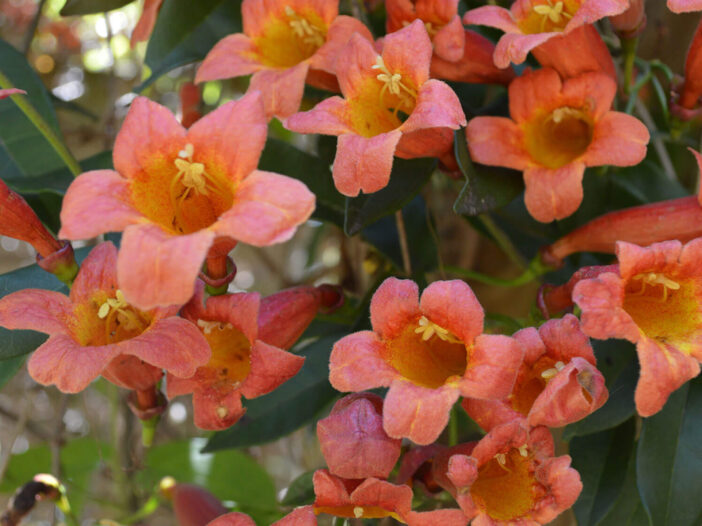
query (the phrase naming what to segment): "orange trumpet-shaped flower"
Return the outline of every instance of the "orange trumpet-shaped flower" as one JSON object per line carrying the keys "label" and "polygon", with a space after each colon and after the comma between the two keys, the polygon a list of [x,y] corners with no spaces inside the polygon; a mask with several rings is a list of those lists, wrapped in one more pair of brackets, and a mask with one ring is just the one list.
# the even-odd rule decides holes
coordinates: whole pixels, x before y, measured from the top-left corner
{"label": "orange trumpet-shaped flower", "polygon": [[208,54],[196,75],[196,83],[253,74],[248,91],[258,90],[262,92],[267,118],[274,116],[282,119],[298,111],[306,82],[316,87],[337,91],[339,86],[334,78],[338,53],[355,32],[370,41],[372,36],[367,28],[357,19],[347,16],[338,16],[338,0],[244,0],[242,4],[243,32],[225,37]]}
{"label": "orange trumpet-shaped flower", "polygon": [[241,396],[251,399],[269,393],[296,374],[303,365],[304,358],[284,351],[259,339],[258,319],[259,315],[260,297],[257,293],[241,293],[210,297],[204,302],[204,288],[200,283],[195,295],[182,311],[182,316],[198,326],[212,351],[210,361],[198,368],[194,375],[188,378],[168,377],[167,392],[169,397],[193,393],[194,421],[197,426],[203,429],[215,430],[228,428],[237,422],[245,412],[241,402]]}
{"label": "orange trumpet-shaped flower", "polygon": [[461,281],[437,281],[426,288],[420,299],[417,285],[412,281],[389,278],[375,291],[370,308],[373,331],[362,331],[344,337],[335,344],[330,359],[330,382],[339,391],[360,391],[377,387],[389,387],[383,410],[383,425],[388,435],[395,438],[407,437],[418,444],[428,444],[436,440],[447,424],[450,410],[459,396],[486,399],[502,399],[510,393],[524,352],[517,341],[507,336],[482,334],[484,312],[469,286]]}
{"label": "orange trumpet-shaped flower", "polygon": [[573,301],[580,307],[583,330],[592,337],[600,339],[617,338],[626,339],[636,344],[641,371],[635,394],[636,407],[640,415],[649,416],[659,411],[665,403],[669,395],[687,381],[699,374],[702,354],[702,237],[683,245],[677,241],[657,243],[645,248],[625,242],[617,243],[618,272],[602,272],[596,278],[580,280],[573,289]]}
{"label": "orange trumpet-shaped flower", "polygon": [[462,404],[468,415],[487,431],[500,424],[515,419],[525,418],[530,426],[561,427],[584,418],[602,406],[608,398],[604,377],[596,367],[596,361],[587,336],[581,331],[578,319],[570,314],[561,319],[550,320],[537,329],[531,327],[519,331],[513,335],[525,348],[525,356],[512,392],[506,399],[500,401],[465,399]]}
{"label": "orange trumpet-shaped flower", "polygon": [[460,444],[439,454],[433,463],[434,479],[453,495],[468,518],[472,519],[472,524],[482,526],[536,526],[547,523],[574,504],[583,487],[579,475],[570,465],[571,460],[569,456],[554,457],[554,444],[549,430],[544,427],[529,428],[524,420],[515,420],[494,428],[477,443]]}
{"label": "orange trumpet-shaped flower", "polygon": [[[29,374],[38,382],[44,385],[55,384],[61,391],[73,393],[83,390],[100,374],[120,385],[138,389],[151,387],[160,377],[162,368],[179,377],[187,378],[194,374],[198,366],[205,364],[211,355],[207,343],[196,326],[176,316],[179,305],[147,311],[140,310],[129,304],[118,287],[116,273],[117,251],[112,243],[103,243],[92,250],[83,263],[68,297],[55,291],[27,289],[10,294],[0,299],[0,326],[10,329],[29,329],[49,334],[49,339],[34,352],[28,363]],[[144,366],[133,371],[131,365]],[[133,374],[139,377],[135,384]]]}
{"label": "orange trumpet-shaped flower", "polygon": [[476,117],[469,122],[466,131],[468,147],[474,160],[482,164],[507,167],[523,171],[526,186],[525,201],[529,213],[538,221],[547,222],[566,217],[576,211],[583,199],[582,178],[586,167],[604,165],[629,166],[637,164],[645,157],[649,134],[645,126],[632,116],[610,110],[616,91],[616,83],[604,73],[587,73],[563,81],[553,69],[544,68],[517,78],[509,87],[510,118],[498,117]]}
{"label": "orange trumpet-shaped flower", "polygon": [[702,10],[702,0],[667,0],[667,5],[670,10],[676,13],[683,13],[697,11]]}
{"label": "orange trumpet-shaped flower", "polygon": [[505,32],[498,42],[494,56],[495,64],[502,69],[512,63],[519,64],[523,62],[531,50],[555,37],[566,34],[586,24],[591,24],[602,18],[623,13],[629,6],[630,0],[516,0],[509,9],[493,6],[484,6],[468,11],[462,19],[465,24],[484,25],[497,28]]}
{"label": "orange trumpet-shaped flower", "polygon": [[299,181],[277,174],[255,170],[266,139],[267,129],[260,93],[253,92],[236,101],[227,103],[198,121],[186,131],[169,110],[142,97],[135,99],[116,140],[113,153],[115,170],[101,170],[81,174],[69,187],[63,202],[60,236],[69,239],[87,239],[108,231],[124,231],[118,261],[118,278],[125,297],[131,304],[144,309],[185,302],[192,296],[197,276],[210,249],[240,241],[257,246],[264,246],[287,240],[293,235],[298,225],[307,220],[314,209],[314,195]]}
{"label": "orange trumpet-shaped flower", "polygon": [[416,20],[408,26],[384,38],[382,55],[378,55],[370,42],[355,34],[339,56],[339,64],[345,64],[337,73],[344,98],[334,97],[325,100],[309,111],[294,114],[285,121],[286,128],[301,133],[317,133],[339,136],[333,170],[333,177],[337,189],[344,195],[355,196],[361,191],[368,193],[376,192],[388,184],[394,157],[410,158],[443,155],[453,144],[453,130],[465,124],[465,118],[457,96],[446,83],[428,78],[432,49],[431,42],[422,21]]}

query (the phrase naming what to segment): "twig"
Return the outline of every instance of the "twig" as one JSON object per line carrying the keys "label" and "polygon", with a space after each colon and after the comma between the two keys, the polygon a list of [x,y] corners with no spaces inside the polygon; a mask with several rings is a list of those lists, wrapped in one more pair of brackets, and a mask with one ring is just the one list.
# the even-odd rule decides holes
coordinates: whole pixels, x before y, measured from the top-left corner
{"label": "twig", "polygon": [[482,214],[477,217],[492,237],[496,244],[500,247],[510,260],[524,270],[528,267],[522,256],[505,233],[501,230],[499,228],[488,214]]}
{"label": "twig", "polygon": [[29,52],[32,43],[41,18],[47,0],[40,0],[37,7],[36,13],[29,28],[28,28],[23,46],[23,51],[25,55]]}
{"label": "twig", "polygon": [[404,221],[402,214],[402,210],[398,210],[395,214],[396,223],[402,256],[403,265],[405,274],[409,277],[412,273],[410,255],[409,251],[406,231]]}
{"label": "twig", "polygon": [[[651,133],[651,141],[661,162],[662,167],[667,177],[672,180],[677,180],[675,169],[662,139]],[[643,102],[637,98],[635,102],[635,107],[637,112],[645,124],[649,129],[652,132],[656,130],[656,125],[650,113]]]}

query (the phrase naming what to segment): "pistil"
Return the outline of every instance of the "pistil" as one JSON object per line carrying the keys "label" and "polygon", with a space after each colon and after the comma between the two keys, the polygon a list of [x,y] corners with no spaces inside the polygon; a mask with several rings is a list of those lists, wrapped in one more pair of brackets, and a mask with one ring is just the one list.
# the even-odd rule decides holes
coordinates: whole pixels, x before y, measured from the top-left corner
{"label": "pistil", "polygon": [[668,298],[669,291],[676,291],[680,289],[680,284],[662,274],[651,272],[639,274],[631,279],[642,282],[641,289],[637,292],[629,293],[635,295],[643,295],[647,285],[652,286],[661,285],[663,289],[663,294],[661,300],[664,303]]}
{"label": "pistil", "polygon": [[306,46],[310,46],[315,48],[315,50],[321,47],[325,42],[325,37],[323,31],[309,22],[306,18],[300,16],[289,6],[285,6],[285,13],[290,20],[288,22],[294,33]]}
{"label": "pistil", "polygon": [[457,338],[446,329],[430,321],[425,316],[421,316],[418,322],[419,326],[415,329],[415,333],[422,335],[422,340],[427,341],[435,335],[442,340],[452,343],[462,343]]}
{"label": "pistil", "polygon": [[393,116],[396,116],[402,104],[410,113],[416,102],[417,92],[402,81],[402,76],[398,73],[392,73],[386,66],[382,57],[377,55],[375,64],[371,68],[380,71],[375,77],[384,84],[380,92],[381,103],[385,104],[384,96],[387,92],[398,97],[400,104],[397,104],[393,111]]}

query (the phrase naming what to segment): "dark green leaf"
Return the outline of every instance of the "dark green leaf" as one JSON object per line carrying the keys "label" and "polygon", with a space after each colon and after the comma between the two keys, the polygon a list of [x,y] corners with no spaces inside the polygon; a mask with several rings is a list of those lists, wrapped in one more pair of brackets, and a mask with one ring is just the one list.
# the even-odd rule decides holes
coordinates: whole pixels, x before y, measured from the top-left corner
{"label": "dark green leaf", "polygon": [[635,412],[634,393],[639,374],[639,368],[633,344],[622,340],[594,341],[595,350],[598,362],[598,367],[604,375],[609,392],[609,398],[603,407],[579,422],[569,425],[564,429],[563,440],[568,441],[573,437],[587,435],[617,426],[628,419]]}
{"label": "dark green leaf", "polygon": [[470,216],[476,216],[503,206],[509,203],[524,190],[523,178],[519,172],[503,168],[473,165],[466,143],[465,131],[461,129],[455,132],[454,148],[457,161],[466,181],[454,205],[454,211],[459,214]]}
{"label": "dark green leaf", "polygon": [[328,378],[329,357],[333,344],[342,336],[338,334],[321,338],[304,348],[300,354],[306,357],[302,370],[279,388],[266,396],[245,402],[247,412],[236,425],[227,430],[214,434],[203,451],[207,452],[254,445],[272,441],[288,434],[304,425],[313,421],[320,413],[336,396],[336,392],[329,383]]}
{"label": "dark green leaf", "polygon": [[0,389],[17,373],[24,363],[26,358],[24,355],[22,355],[12,358],[4,360],[0,360]]}
{"label": "dark green leaf", "polygon": [[[417,196],[402,209],[406,233],[409,240],[408,246],[413,274],[421,274],[436,268],[438,260],[436,243],[430,228],[427,208],[421,196]],[[397,226],[394,216],[385,216],[362,230],[362,237],[392,261],[398,269],[402,269],[403,264]]]}
{"label": "dark green leaf", "polygon": [[630,418],[627,422],[616,428],[583,437],[577,437],[570,442],[569,452],[573,460],[573,467],[579,472],[583,485],[583,490],[573,507],[579,526],[594,526],[610,511],[621,492],[624,484],[627,465],[634,444],[635,420]]}
{"label": "dark green leaf", "polygon": [[436,160],[426,158],[410,160],[395,158],[389,184],[380,191],[370,194],[363,194],[358,197],[346,199],[346,209],[344,227],[345,233],[349,236],[355,235],[365,227],[385,216],[389,215],[402,208],[416,196],[432,174],[436,165]]}
{"label": "dark green leaf", "polygon": [[161,9],[147,48],[145,62],[152,70],[152,76],[136,89],[142,90],[161,75],[177,67],[203,59],[212,47],[223,37],[241,31],[241,2],[237,0],[199,0],[195,3],[191,0],[165,0]]}
{"label": "dark green leaf", "polygon": [[[25,176],[36,176],[61,168],[65,164],[37,129],[11,99],[0,100],[0,148],[5,150],[4,155],[0,155],[0,166],[8,163],[8,156],[16,167],[11,172],[2,172],[2,179],[7,181],[21,174]],[[27,99],[54,132],[60,137],[58,122],[47,91],[40,79],[31,67],[24,56],[5,41],[0,40],[0,70],[12,83],[15,87],[27,90]]]}
{"label": "dark green leaf", "polygon": [[314,471],[309,471],[304,473],[292,481],[287,490],[284,497],[281,502],[284,506],[299,506],[312,504],[315,499],[313,480]]}
{"label": "dark green leaf", "polygon": [[135,0],[67,0],[60,12],[61,16],[83,15],[106,12],[122,7],[134,1]]}
{"label": "dark green leaf", "polygon": [[612,174],[613,192],[618,198],[621,206],[633,206],[668,199],[672,199],[688,195],[684,187],[676,180],[671,180],[657,164],[648,159],[636,166],[616,169]]}
{"label": "dark green leaf", "polygon": [[337,191],[334,185],[329,164],[317,157],[302,151],[289,144],[277,139],[269,138],[259,162],[259,169],[275,172],[297,179],[304,183],[316,196],[316,207],[313,217],[335,223],[339,226],[343,226],[345,203],[343,196]]}
{"label": "dark green leaf", "polygon": [[225,451],[212,454],[200,452],[206,439],[196,438],[188,441],[174,441],[152,447],[146,455],[145,468],[139,474],[139,480],[144,487],[149,488],[155,486],[162,477],[172,476],[179,482],[192,483],[208,489],[218,498],[224,500],[232,500],[252,508],[265,509],[275,509],[277,505],[276,492],[273,482],[265,470],[252,458],[240,451]]}
{"label": "dark green leaf", "polygon": [[[631,453],[629,459],[624,482],[620,494],[612,507],[606,515],[597,524],[597,526],[647,526],[650,522],[643,508],[636,484],[636,452],[635,448],[631,448]],[[643,517],[637,519],[637,514],[643,512]]]}
{"label": "dark green leaf", "polygon": [[702,500],[700,496],[700,474],[702,470],[702,387],[702,378],[697,377],[673,393],[662,410],[649,418],[644,419],[637,454],[637,481],[643,503],[655,526],[699,526],[698,518],[702,515]]}

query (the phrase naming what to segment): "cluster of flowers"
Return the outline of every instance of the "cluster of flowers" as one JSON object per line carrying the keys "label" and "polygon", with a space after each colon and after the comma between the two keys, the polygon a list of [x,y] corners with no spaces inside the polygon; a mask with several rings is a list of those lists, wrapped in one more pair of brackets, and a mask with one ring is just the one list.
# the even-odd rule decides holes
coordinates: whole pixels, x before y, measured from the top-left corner
{"label": "cluster of flowers", "polygon": [[[0,299],[0,327],[46,332],[50,338],[33,353],[27,368],[35,380],[73,394],[99,376],[133,391],[132,408],[146,421],[164,409],[159,384],[165,373],[168,397],[193,393],[195,423],[203,429],[225,429],[242,417],[241,396],[253,398],[271,391],[298,373],[304,359],[288,352],[319,310],[335,308],[343,297],[333,286],[297,287],[263,298],[254,293],[225,293],[236,269],[226,255],[240,242],[260,247],[287,240],[314,210],[315,197],[302,183],[285,176],[256,169],[272,116],[291,131],[339,136],[332,174],[337,190],[348,196],[378,191],[388,184],[394,158],[439,157],[447,169],[455,165],[452,130],[465,126],[468,149],[476,162],[518,169],[524,173],[526,209],[542,223],[570,216],[581,203],[584,168],[602,165],[631,166],[643,160],[650,133],[631,115],[610,110],[618,86],[613,61],[593,23],[606,16],[621,34],[634,34],[644,23],[643,2],[634,0],[516,0],[510,10],[488,5],[465,13],[462,23],[494,26],[506,32],[497,45],[462,26],[455,0],[386,0],[388,34],[378,42],[358,19],[338,15],[338,0],[243,0],[243,33],[229,36],[214,47],[198,70],[196,82],[252,74],[248,94],[217,109],[185,129],[167,109],[141,96],[134,101],[114,145],[114,169],[82,173],[68,189],[61,214],[60,239],[84,240],[109,232],[123,232],[119,250],[110,242],[98,244],[78,267],[69,244],[52,238],[20,196],[0,186],[0,233],[31,242],[37,248],[39,263],[71,286],[70,295],[42,290],[21,290]],[[578,250],[616,251],[617,265],[583,268],[565,285],[544,290],[540,301],[549,315],[578,304],[582,319],[569,314],[508,336],[483,333],[484,311],[469,286],[461,281],[434,281],[421,295],[415,282],[390,278],[375,291],[370,308],[372,331],[353,332],[333,345],[329,380],[338,391],[355,393],[387,386],[385,399],[366,393],[345,396],[317,427],[328,468],[314,474],[315,504],[295,510],[276,525],[314,525],[318,513],[354,518],[391,517],[412,525],[545,524],[574,503],[583,487],[567,456],[556,457],[550,430],[584,418],[603,405],[609,396],[588,338],[625,338],[637,344],[641,368],[635,403],[642,417],[658,412],[672,391],[697,374],[702,356],[702,241],[687,220],[701,208],[693,197],[664,205],[680,211],[680,219],[653,229],[640,227],[662,204],[628,210],[593,221],[545,250],[544,260],[555,262]],[[440,80],[508,84],[510,117],[476,117],[467,122],[457,95]],[[487,433],[480,441],[448,447],[436,444],[459,397],[465,410]],[[447,490],[460,507],[413,512],[411,484],[421,484],[429,494]],[[342,93],[299,113],[305,84]],[[679,108],[695,109],[702,87],[690,74],[679,90]],[[543,68],[516,77],[509,63],[522,63],[530,51]],[[246,516],[231,513],[210,523],[219,526],[252,524]],[[417,445],[403,456],[395,482],[387,480],[400,456],[403,437]],[[668,0],[674,11],[702,9],[701,1]],[[690,53],[688,73],[702,60]],[[147,2],[150,20],[161,2]]]}

